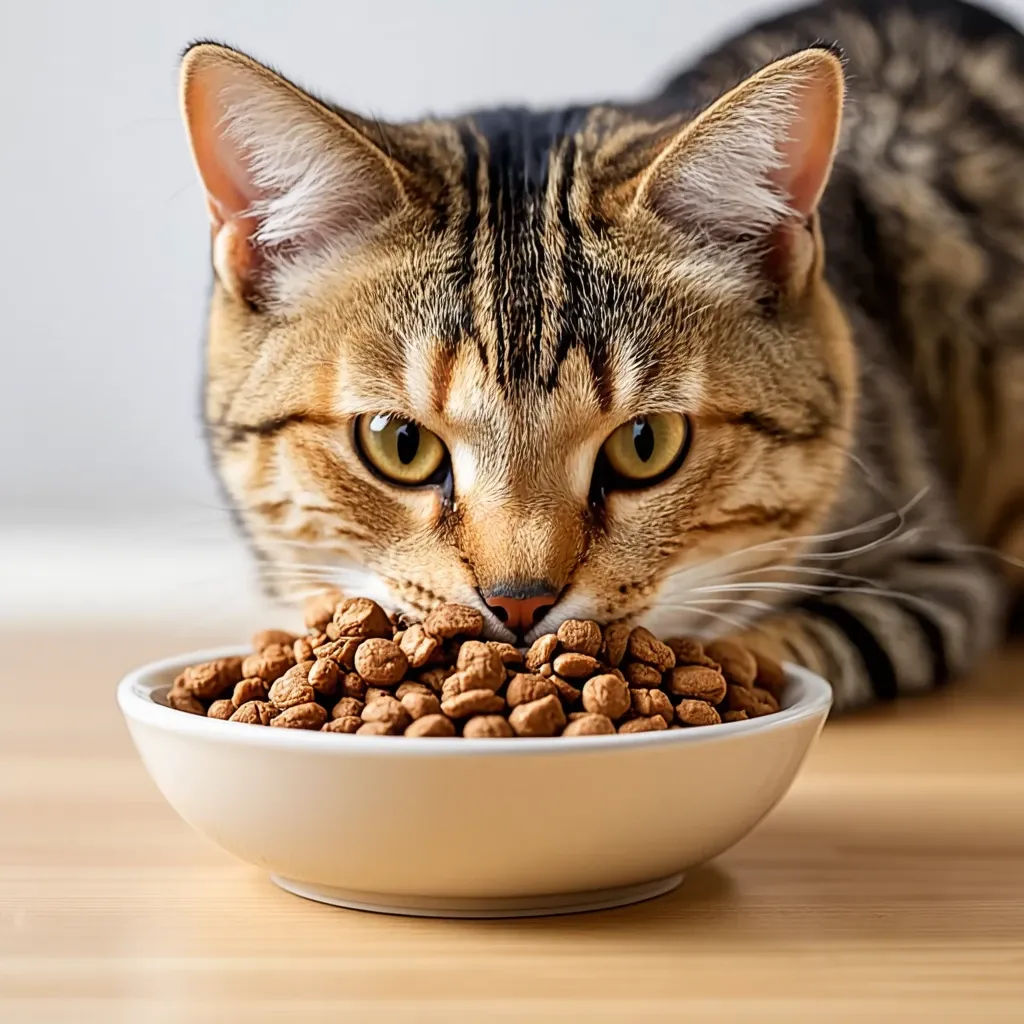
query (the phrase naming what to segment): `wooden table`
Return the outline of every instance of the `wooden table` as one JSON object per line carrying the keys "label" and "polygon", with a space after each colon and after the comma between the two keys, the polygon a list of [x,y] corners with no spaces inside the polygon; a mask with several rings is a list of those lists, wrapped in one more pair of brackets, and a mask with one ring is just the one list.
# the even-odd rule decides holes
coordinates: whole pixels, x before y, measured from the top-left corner
{"label": "wooden table", "polygon": [[[102,633],[69,636],[49,631],[0,637],[4,703],[0,726],[0,1021],[9,1024],[52,1021],[146,1024],[150,1022],[407,1021],[671,1020],[856,1022],[894,1020],[1024,1021],[1024,648],[1005,653],[972,683],[931,698],[830,723],[789,797],[748,839],[710,865],[692,872],[675,894],[629,908],[574,917],[505,922],[430,921],[348,912],[293,898],[192,832],[165,804],[141,768],[114,704],[113,687],[121,672],[136,663],[225,637]],[[260,799],[239,779],[211,779],[209,784],[236,786],[239,799]]]}

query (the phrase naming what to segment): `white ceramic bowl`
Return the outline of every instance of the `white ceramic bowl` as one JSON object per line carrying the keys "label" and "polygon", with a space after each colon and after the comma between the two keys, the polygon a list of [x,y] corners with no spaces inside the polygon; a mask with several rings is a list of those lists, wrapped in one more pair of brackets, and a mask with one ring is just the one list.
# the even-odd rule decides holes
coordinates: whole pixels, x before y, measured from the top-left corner
{"label": "white ceramic bowl", "polygon": [[686,868],[718,855],[743,837],[785,794],[825,720],[832,700],[828,683],[808,671],[787,665],[790,681],[779,713],[756,720],[695,729],[568,739],[415,739],[327,734],[245,725],[185,714],[162,703],[173,678],[186,666],[242,651],[231,649],[196,652],[139,668],[120,682],[118,700],[143,763],[167,800],[198,831],[246,861],[268,869],[276,883],[299,895],[338,905],[397,913],[439,916],[513,916],[595,909],[637,901],[674,889]]}

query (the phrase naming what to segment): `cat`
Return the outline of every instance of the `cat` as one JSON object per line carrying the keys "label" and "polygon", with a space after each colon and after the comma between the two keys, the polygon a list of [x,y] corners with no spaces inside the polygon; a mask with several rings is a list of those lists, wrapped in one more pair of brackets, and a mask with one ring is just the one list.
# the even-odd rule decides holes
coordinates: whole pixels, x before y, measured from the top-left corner
{"label": "cat", "polygon": [[182,110],[210,215],[214,277],[207,346],[205,420],[216,469],[274,592],[292,599],[333,583],[415,619],[445,600],[479,607],[491,637],[525,643],[572,617],[643,623],[659,634],[734,635],[767,655],[804,664],[831,681],[839,709],[931,689],[967,672],[1003,635],[1024,528],[1024,39],[1007,23],[962,2],[838,0],[804,8],[742,32],[642,103],[581,106],[541,113],[512,109],[387,125],[319,100],[243,54],[210,42],[193,45],[182,58]]}

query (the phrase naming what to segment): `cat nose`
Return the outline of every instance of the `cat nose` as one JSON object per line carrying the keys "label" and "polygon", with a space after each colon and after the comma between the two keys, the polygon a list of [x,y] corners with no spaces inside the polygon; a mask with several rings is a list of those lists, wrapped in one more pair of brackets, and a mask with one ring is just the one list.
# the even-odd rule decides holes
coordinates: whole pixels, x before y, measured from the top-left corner
{"label": "cat nose", "polygon": [[488,606],[509,629],[518,634],[524,634],[532,628],[555,603],[557,599],[552,587],[545,582],[504,586],[497,586],[487,592],[481,591],[481,595]]}

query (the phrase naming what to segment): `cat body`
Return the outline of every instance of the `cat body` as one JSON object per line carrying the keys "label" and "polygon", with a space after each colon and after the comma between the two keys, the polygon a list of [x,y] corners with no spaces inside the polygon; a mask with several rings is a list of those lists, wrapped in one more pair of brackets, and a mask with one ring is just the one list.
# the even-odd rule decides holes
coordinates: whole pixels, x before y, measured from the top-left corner
{"label": "cat body", "polygon": [[244,56],[204,43],[185,55],[182,101],[211,216],[215,278],[207,359],[206,422],[217,469],[274,590],[292,598],[330,582],[416,617],[443,600],[479,606],[494,638],[535,637],[571,617],[640,621],[660,633],[743,634],[744,641],[822,672],[845,707],[931,688],[967,670],[1002,635],[1006,600],[1014,585],[989,550],[1021,557],[1024,485],[1024,40],[1003,21],[965,4],[852,0],[814,5],[739,34],[641,104],[584,106],[549,113],[503,110],[404,125],[380,125],[316,100]]}

